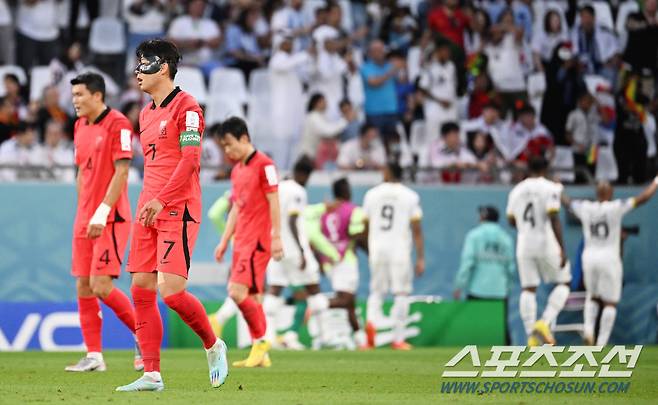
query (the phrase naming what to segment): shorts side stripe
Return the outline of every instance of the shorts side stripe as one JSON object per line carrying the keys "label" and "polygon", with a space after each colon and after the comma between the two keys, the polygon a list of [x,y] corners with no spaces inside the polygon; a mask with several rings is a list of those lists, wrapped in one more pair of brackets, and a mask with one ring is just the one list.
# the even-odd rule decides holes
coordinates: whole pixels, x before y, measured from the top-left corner
{"label": "shorts side stripe", "polygon": [[122,261],[118,250],[118,245],[115,233],[115,222],[113,222],[112,225],[112,238],[115,254],[120,265],[122,265]]}

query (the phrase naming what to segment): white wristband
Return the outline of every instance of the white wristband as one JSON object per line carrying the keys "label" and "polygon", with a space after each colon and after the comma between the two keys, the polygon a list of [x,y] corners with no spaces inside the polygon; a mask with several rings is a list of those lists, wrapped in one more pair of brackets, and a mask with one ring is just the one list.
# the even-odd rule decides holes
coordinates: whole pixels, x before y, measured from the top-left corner
{"label": "white wristband", "polygon": [[656,176],[653,181],[657,186],[658,184],[658,176]]}
{"label": "white wristband", "polygon": [[106,226],[107,218],[111,210],[110,206],[102,202],[98,207],[90,220],[89,225],[101,225]]}

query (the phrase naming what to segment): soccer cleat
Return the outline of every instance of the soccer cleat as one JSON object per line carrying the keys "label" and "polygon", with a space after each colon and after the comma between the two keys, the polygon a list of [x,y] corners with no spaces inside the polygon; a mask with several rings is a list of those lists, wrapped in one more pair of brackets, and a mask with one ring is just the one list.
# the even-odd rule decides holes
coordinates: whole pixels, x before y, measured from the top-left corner
{"label": "soccer cleat", "polygon": [[209,321],[212,329],[215,335],[219,338],[221,338],[223,328],[222,326],[217,319],[214,313],[210,315],[209,314],[208,319]]}
{"label": "soccer cleat", "polygon": [[[268,352],[264,357],[263,360],[257,367],[268,368],[272,366],[272,362]],[[234,368],[245,368],[245,365],[247,360],[245,359],[246,360],[237,361],[232,364]]]}
{"label": "soccer cleat", "polygon": [[365,329],[366,335],[367,345],[372,348],[375,348],[375,343],[376,333],[377,331],[375,325],[371,322],[367,322],[366,325]]}
{"label": "soccer cleat", "polygon": [[540,320],[535,323],[533,333],[538,333],[541,337],[545,344],[553,345],[557,344],[551,332],[548,324],[544,320]]}
{"label": "soccer cleat", "polygon": [[298,351],[301,350],[305,350],[306,348],[299,340],[297,332],[291,331],[287,331],[282,337],[281,335],[281,340],[283,347],[289,350],[294,350]]}
{"label": "soccer cleat", "polygon": [[537,336],[534,335],[534,331],[528,338],[527,345],[529,347],[536,347],[541,345],[541,341],[539,340]]}
{"label": "soccer cleat", "polygon": [[207,352],[207,357],[209,369],[209,376],[212,387],[217,388],[223,385],[228,375],[227,350],[226,344],[219,338],[216,343]]}
{"label": "soccer cleat", "polygon": [[409,351],[413,349],[412,345],[405,341],[402,341],[398,342],[393,342],[391,345],[391,349],[395,350],[404,351]]}
{"label": "soccer cleat", "polygon": [[233,363],[233,366],[239,368],[249,368],[260,367],[264,361],[266,355],[267,355],[270,348],[270,343],[266,341],[261,341],[253,344],[249,355],[247,359],[243,361],[238,361]]}
{"label": "soccer cleat", "polygon": [[133,361],[134,369],[134,370],[139,372],[144,370],[144,363],[139,346],[136,341],[135,345],[134,362]]}
{"label": "soccer cleat", "polygon": [[163,381],[156,381],[152,378],[146,375],[144,375],[132,383],[127,385],[117,387],[115,391],[122,392],[127,392],[150,391],[154,391],[158,392],[164,390],[164,386]]}
{"label": "soccer cleat", "polygon": [[83,357],[78,363],[74,365],[67,366],[64,371],[73,372],[81,372],[100,371],[98,372],[106,371],[106,366],[103,360],[98,359],[90,357]]}

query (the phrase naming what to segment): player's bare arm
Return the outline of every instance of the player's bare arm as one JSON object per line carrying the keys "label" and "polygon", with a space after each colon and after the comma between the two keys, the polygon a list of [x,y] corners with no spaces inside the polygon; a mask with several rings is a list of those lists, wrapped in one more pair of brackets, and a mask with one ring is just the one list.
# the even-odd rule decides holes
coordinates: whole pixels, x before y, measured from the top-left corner
{"label": "player's bare arm", "polygon": [[272,258],[277,261],[281,260],[283,257],[283,248],[281,239],[280,214],[279,201],[278,192],[273,192],[265,194],[268,202],[272,227],[272,243],[271,248]]}
{"label": "player's bare arm", "polygon": [[226,251],[228,247],[229,242],[234,233],[238,215],[239,209],[237,204],[233,204],[229,212],[226,224],[226,227],[221,239],[214,252],[215,258],[218,262],[221,262]]}
{"label": "player's bare arm", "polygon": [[115,171],[103,201],[90,221],[87,230],[87,237],[91,239],[95,239],[101,236],[102,232],[106,225],[107,216],[109,212],[119,198],[127,182],[129,173],[130,163],[130,159],[121,159],[114,162]]}
{"label": "player's bare arm", "polygon": [[508,223],[512,228],[516,229],[516,220],[514,216],[512,215],[510,215],[507,217]]}
{"label": "player's bare arm", "polygon": [[306,267],[305,252],[299,238],[299,230],[297,226],[297,221],[299,217],[299,213],[293,213],[289,215],[289,223],[290,229],[296,244],[298,247],[301,255],[300,268],[303,271]]}
{"label": "player's bare arm", "polygon": [[649,201],[655,193],[658,188],[658,175],[641,193],[634,198],[634,206],[637,207],[642,205]]}
{"label": "player's bare arm", "polygon": [[416,256],[415,273],[418,277],[424,274],[425,268],[424,241],[422,227],[420,219],[416,219],[411,221],[411,225],[413,238],[416,251]]}
{"label": "player's bare arm", "polygon": [[560,267],[563,267],[566,263],[567,258],[566,257],[563,240],[562,233],[562,228],[561,223],[559,217],[559,211],[551,211],[548,215],[554,233],[560,247],[560,252],[561,258]]}

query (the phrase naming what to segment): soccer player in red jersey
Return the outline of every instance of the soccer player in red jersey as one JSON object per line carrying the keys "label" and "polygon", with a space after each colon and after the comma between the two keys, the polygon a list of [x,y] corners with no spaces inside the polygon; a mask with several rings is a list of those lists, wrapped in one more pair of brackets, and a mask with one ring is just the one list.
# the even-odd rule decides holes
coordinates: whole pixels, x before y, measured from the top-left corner
{"label": "soccer player in red jersey", "polygon": [[233,204],[227,220],[226,229],[215,251],[216,260],[221,261],[231,238],[233,236],[233,254],[228,289],[228,293],[238,306],[248,324],[253,343],[251,351],[247,359],[233,363],[233,367],[269,367],[271,363],[268,353],[271,344],[265,339],[266,327],[266,319],[261,302],[264,291],[265,271],[271,257],[278,261],[284,256],[280,234],[280,216],[278,196],[278,181],[276,169],[271,159],[261,152],[257,151],[251,143],[246,123],[241,118],[231,117],[223,123],[219,136],[226,155],[236,163],[231,174]]}
{"label": "soccer player in red jersey", "polygon": [[178,50],[172,42],[156,39],[143,42],[137,49],[138,65],[135,72],[140,88],[152,97],[152,101],[139,113],[140,139],[145,158],[143,187],[138,204],[138,214],[133,225],[128,271],[134,274],[131,290],[135,307],[137,335],[144,360],[145,374],[133,383],[119,387],[116,391],[162,391],[164,386],[160,373],[160,350],[163,334],[163,327],[157,304],[157,287],[166,305],[177,313],[186,324],[201,338],[207,354],[211,385],[216,388],[223,384],[228,374],[225,343],[214,335],[203,306],[196,297],[186,291],[190,260],[197,236],[201,219],[201,191],[199,181],[201,150],[201,139],[204,128],[202,110],[194,98],[174,85],[173,81],[181,58]]}
{"label": "soccer player in red jersey", "polygon": [[[75,163],[78,168],[77,183],[78,203],[73,232],[72,255],[72,273],[76,279],[80,323],[84,342],[87,348],[87,355],[76,364],[66,367],[67,371],[81,372],[88,371],[105,371],[106,367],[101,351],[101,337],[102,321],[98,299],[104,302],[134,334],[135,322],[133,308],[128,297],[119,289],[114,287],[112,280],[120,275],[121,265],[130,231],[131,212],[127,191],[128,172],[132,156],[131,143],[132,126],[126,117],[118,111],[109,108],[104,104],[105,86],[103,78],[99,74],[87,73],[78,76],[72,80],[72,99],[78,119],[75,124],[74,135]],[[143,368],[140,357],[136,356],[135,369]]]}

